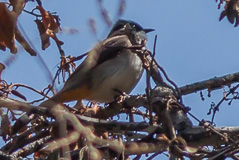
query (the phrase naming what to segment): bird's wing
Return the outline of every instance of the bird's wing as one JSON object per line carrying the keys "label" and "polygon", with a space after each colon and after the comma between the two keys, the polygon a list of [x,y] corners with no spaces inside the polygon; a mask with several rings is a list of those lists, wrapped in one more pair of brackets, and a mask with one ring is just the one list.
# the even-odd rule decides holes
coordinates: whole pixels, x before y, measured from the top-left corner
{"label": "bird's wing", "polygon": [[100,47],[100,51],[99,49],[97,56],[97,63],[95,67],[103,63],[108,60],[113,58],[119,54],[120,54],[121,50],[125,50],[127,47],[131,47],[132,45],[128,37],[129,36],[123,35],[119,35],[121,36],[110,37],[112,38],[107,38],[107,39],[103,41],[102,46],[104,47]]}
{"label": "bird's wing", "polygon": [[58,102],[63,102],[81,99],[87,98],[87,94],[89,94],[90,82],[91,82],[89,74],[91,70],[99,65],[112,58],[113,58],[119,54],[121,50],[128,48],[126,47],[131,47],[132,45],[130,41],[126,35],[119,35],[121,36],[117,36],[108,38],[101,42],[93,49],[89,52],[86,58],[77,68],[70,76],[67,80],[64,86],[60,92],[53,97],[52,96],[52,100],[54,100]]}

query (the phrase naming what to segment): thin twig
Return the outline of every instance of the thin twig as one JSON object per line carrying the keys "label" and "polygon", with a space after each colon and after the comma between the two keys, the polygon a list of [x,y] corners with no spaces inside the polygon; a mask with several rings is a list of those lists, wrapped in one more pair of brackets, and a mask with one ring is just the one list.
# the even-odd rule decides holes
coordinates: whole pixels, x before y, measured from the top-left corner
{"label": "thin twig", "polygon": [[[176,84],[176,83],[173,82],[168,76],[166,72],[163,68],[163,67],[160,66],[155,59],[152,59],[156,65],[163,74],[167,81],[172,84],[175,88],[175,89],[178,93],[178,95],[180,98],[181,103],[183,103],[182,100],[179,88],[178,87]],[[152,57],[153,57],[150,51],[148,52],[151,56]]]}
{"label": "thin twig", "polygon": [[218,111],[220,106],[226,99],[230,94],[234,93],[234,92],[238,87],[239,89],[239,84],[237,85],[231,89],[230,90],[227,94],[223,96],[223,97],[213,109],[213,113],[211,122],[213,123],[214,121],[215,115],[217,111]]}
{"label": "thin twig", "polygon": [[42,17],[42,15],[36,14],[32,12],[28,11],[24,9],[23,10],[23,11],[29,14],[33,15],[37,17]]}
{"label": "thin twig", "polygon": [[10,91],[13,87],[18,87],[16,88],[21,87],[26,88],[35,92],[45,97],[50,98],[50,97],[43,93],[43,92],[36,89],[27,85],[18,83],[17,84],[13,84],[9,85],[9,87]]}
{"label": "thin twig", "polygon": [[67,62],[65,64],[58,68],[58,69],[52,81],[52,86],[54,86],[56,79],[59,75],[61,70],[65,67],[71,63],[75,62],[76,61],[80,60],[88,54],[88,52],[83,54],[79,56],[78,56]]}

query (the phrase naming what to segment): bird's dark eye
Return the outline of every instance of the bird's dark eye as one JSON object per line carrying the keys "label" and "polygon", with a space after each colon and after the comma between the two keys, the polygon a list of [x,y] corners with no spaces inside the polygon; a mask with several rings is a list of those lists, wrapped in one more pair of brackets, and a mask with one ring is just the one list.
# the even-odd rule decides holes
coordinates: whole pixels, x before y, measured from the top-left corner
{"label": "bird's dark eye", "polygon": [[140,31],[144,29],[140,26],[141,25],[136,24],[131,24],[132,28],[133,28],[137,31]]}

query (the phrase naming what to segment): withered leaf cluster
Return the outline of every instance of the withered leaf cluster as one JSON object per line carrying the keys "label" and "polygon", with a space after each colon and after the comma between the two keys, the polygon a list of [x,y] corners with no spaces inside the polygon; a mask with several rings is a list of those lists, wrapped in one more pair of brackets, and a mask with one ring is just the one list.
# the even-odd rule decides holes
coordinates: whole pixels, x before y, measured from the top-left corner
{"label": "withered leaf cluster", "polygon": [[228,21],[232,24],[234,24],[235,21],[235,23],[234,27],[237,27],[239,24],[239,1],[237,0],[229,0],[231,1],[226,1],[226,3],[224,9],[221,13],[219,20],[220,21],[225,17],[227,17]]}
{"label": "withered leaf cluster", "polygon": [[[25,4],[29,1],[21,0],[9,0],[9,3],[4,2],[0,2],[0,49],[4,51],[6,51],[6,47],[7,48],[9,49],[11,53],[17,53],[17,47],[15,41],[18,41],[21,45],[30,55],[35,56],[37,54],[35,50],[31,47],[29,43],[18,28],[17,22],[18,20],[18,16],[23,13],[21,12],[24,11]],[[35,21],[37,25],[38,30],[39,30],[42,43],[42,48],[43,50],[50,46],[49,36],[50,37],[57,43],[58,47],[64,43],[56,38],[56,33],[57,33],[59,29],[59,25],[60,25],[58,16],[54,15],[53,15],[48,12],[43,8],[39,2],[35,9],[32,10],[39,10],[40,14],[41,15],[38,15],[32,12],[26,12],[38,18]]]}
{"label": "withered leaf cluster", "polygon": [[50,45],[50,41],[49,39],[50,37],[55,40],[55,41],[58,45],[62,45],[64,43],[61,41],[57,39],[56,34],[59,30],[59,20],[58,16],[54,16],[48,12],[41,6],[37,6],[36,9],[38,9],[40,11],[42,19],[40,21],[39,19],[35,20],[36,23],[39,31],[42,43],[42,49],[45,50]]}

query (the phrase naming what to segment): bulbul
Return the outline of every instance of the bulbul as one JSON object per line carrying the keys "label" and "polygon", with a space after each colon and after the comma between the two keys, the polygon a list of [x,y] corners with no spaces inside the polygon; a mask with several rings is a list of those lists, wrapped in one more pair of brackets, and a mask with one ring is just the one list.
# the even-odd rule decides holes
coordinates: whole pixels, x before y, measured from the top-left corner
{"label": "bulbul", "polygon": [[142,46],[144,49],[147,42],[147,38],[146,33],[153,31],[153,29],[144,29],[138,24],[136,22],[124,20],[118,20],[110,32],[106,39],[97,44],[91,51],[89,51],[86,58],[69,77],[64,86],[58,93],[51,98],[42,103],[41,106],[45,106],[50,107],[51,104],[57,103],[61,103],[76,100],[81,100],[83,99],[107,103],[114,101],[116,96],[120,95],[120,92],[130,93],[134,87],[135,87],[142,75],[143,71],[142,61],[141,60],[135,51],[129,48],[135,46]]}

